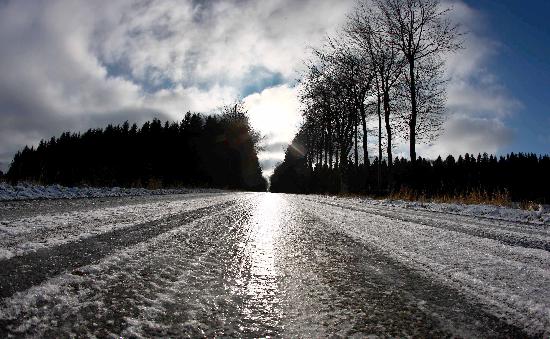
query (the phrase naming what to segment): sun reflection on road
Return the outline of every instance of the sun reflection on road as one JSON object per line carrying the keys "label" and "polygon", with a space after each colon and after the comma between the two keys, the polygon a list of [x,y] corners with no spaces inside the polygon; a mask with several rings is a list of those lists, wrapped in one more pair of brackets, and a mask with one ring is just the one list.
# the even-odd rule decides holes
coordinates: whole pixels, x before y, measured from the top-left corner
{"label": "sun reflection on road", "polygon": [[247,232],[241,243],[243,261],[240,270],[240,279],[242,291],[245,295],[243,312],[249,325],[266,327],[276,331],[280,317],[279,293],[278,288],[278,274],[276,266],[276,244],[280,229],[281,215],[285,201],[280,196],[273,194],[260,194],[254,202],[253,213],[246,226]]}

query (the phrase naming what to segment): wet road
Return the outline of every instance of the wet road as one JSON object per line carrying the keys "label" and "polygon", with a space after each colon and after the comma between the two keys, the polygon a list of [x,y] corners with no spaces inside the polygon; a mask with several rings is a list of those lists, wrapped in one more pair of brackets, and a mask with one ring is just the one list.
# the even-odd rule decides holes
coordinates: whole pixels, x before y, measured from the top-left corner
{"label": "wet road", "polygon": [[[238,193],[157,198],[150,202],[119,199],[116,203],[102,202],[96,208],[87,201],[67,203],[57,202],[55,207],[39,207],[48,213],[26,206],[11,206],[25,217],[18,221],[17,213],[3,213],[0,243],[5,250],[0,279],[0,336],[64,337],[68,336],[131,337],[206,337],[221,336],[244,337],[363,337],[370,336],[393,337],[543,337],[549,334],[548,292],[549,276],[547,228],[470,219],[463,217],[452,218],[434,213],[371,208],[323,198],[261,193]],[[102,225],[101,232],[90,232],[89,226]],[[532,277],[520,286],[522,275]],[[31,225],[39,221],[48,226]]]}

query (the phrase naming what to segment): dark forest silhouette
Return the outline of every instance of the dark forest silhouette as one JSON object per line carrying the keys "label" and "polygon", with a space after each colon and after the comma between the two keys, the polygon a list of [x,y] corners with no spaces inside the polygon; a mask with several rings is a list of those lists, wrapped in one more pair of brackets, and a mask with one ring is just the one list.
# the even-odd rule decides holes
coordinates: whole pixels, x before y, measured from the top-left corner
{"label": "dark forest silhouette", "polygon": [[423,159],[419,157],[415,163],[403,158],[394,158],[392,173],[392,182],[388,184],[388,165],[384,159],[379,163],[378,158],[356,166],[350,159],[343,166],[331,167],[321,164],[314,166],[307,158],[308,151],[303,141],[305,135],[300,132],[286,151],[284,160],[275,170],[271,178],[270,191],[275,192],[300,193],[340,193],[344,192],[365,194],[386,195],[391,192],[407,191],[414,195],[428,198],[446,196],[454,197],[475,192],[489,197],[498,194],[505,194],[514,201],[536,201],[544,203],[550,202],[550,157],[533,154],[514,153],[498,157],[486,154],[460,156],[456,159],[450,155],[443,159],[439,157],[435,160]]}
{"label": "dark forest silhouette", "polygon": [[[445,79],[445,66],[448,56],[462,48],[464,35],[450,15],[454,8],[439,0],[379,0],[365,1],[359,0],[348,16],[347,22],[334,36],[327,38],[324,47],[314,50],[300,81],[303,124],[287,152],[283,163],[276,168],[271,178],[271,191],[276,192],[315,193],[357,193],[429,198],[466,196],[501,197],[514,200],[550,201],[550,157],[531,154],[511,154],[501,157],[484,154],[473,155],[467,154],[456,159],[451,156],[429,160],[417,157],[416,143],[433,143],[442,131],[446,115],[446,89],[449,79]],[[397,158],[393,155],[396,140],[408,141],[409,147],[409,159]],[[377,141],[375,158],[369,155],[369,137]]]}
{"label": "dark forest silhouette", "polygon": [[266,190],[266,180],[263,178],[257,156],[257,144],[260,138],[251,128],[243,108],[236,104],[234,107],[226,107],[221,115],[203,116],[205,115],[187,113],[180,123],[161,122],[157,119],[146,122],[140,127],[135,124],[110,125],[103,129],[91,129],[84,133],[64,133],[58,138],[52,138],[48,141],[41,141],[37,148],[27,147],[16,154],[6,177],[10,182],[28,181],[46,184],[105,186],[144,187],[152,188],[186,186],[195,186],[262,191]]}

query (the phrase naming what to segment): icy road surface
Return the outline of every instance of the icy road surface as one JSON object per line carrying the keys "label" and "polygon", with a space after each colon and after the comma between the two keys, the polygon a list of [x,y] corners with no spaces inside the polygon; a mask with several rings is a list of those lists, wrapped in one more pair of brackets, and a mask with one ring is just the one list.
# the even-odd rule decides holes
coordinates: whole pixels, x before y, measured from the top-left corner
{"label": "icy road surface", "polygon": [[277,337],[383,336],[402,337],[550,337],[550,226],[545,222],[532,223],[449,214],[349,199],[257,193],[213,193],[164,196],[14,202],[0,203],[0,337],[20,336],[39,337],[93,336],[104,337],[204,337],[223,336],[246,337],[272,336]]}

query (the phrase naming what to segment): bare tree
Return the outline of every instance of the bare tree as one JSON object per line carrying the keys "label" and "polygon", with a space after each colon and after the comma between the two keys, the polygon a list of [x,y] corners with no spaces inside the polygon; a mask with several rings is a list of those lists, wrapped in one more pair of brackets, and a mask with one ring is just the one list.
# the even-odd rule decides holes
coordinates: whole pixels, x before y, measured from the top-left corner
{"label": "bare tree", "polygon": [[[441,7],[440,0],[358,0],[355,9],[348,17],[347,25],[333,37],[328,39],[322,49],[313,49],[313,56],[308,62],[308,67],[301,79],[302,88],[300,98],[303,105],[304,122],[301,142],[306,143],[306,165],[313,171],[319,166],[326,168],[346,171],[353,162],[357,171],[359,167],[359,142],[361,138],[364,163],[368,165],[369,118],[377,118],[378,128],[378,185],[381,190],[381,181],[382,148],[386,149],[387,157],[389,189],[393,188],[393,144],[396,136],[409,138],[411,162],[416,160],[416,141],[433,140],[437,136],[443,124],[445,97],[444,61],[446,54],[460,48],[458,27],[451,24],[447,17],[450,9]],[[369,185],[369,173],[365,170],[365,182]]]}
{"label": "bare tree", "polygon": [[[419,113],[429,113],[433,111],[419,109],[419,100],[424,100],[424,109],[433,104],[438,107],[442,104],[434,101],[443,97],[439,95],[434,95],[428,101],[424,96],[426,90],[422,95],[419,83],[428,83],[437,84],[436,74],[431,71],[433,67],[433,58],[437,58],[443,54],[460,48],[461,44],[458,40],[460,34],[458,26],[452,23],[448,17],[451,8],[443,7],[440,0],[373,0],[382,13],[392,43],[400,49],[408,65],[407,77],[410,105],[410,114],[407,120],[409,129],[410,157],[413,163],[416,159],[417,124],[419,119]],[[420,79],[422,70],[429,70],[425,79]],[[425,66],[430,63],[432,66]]]}
{"label": "bare tree", "polygon": [[378,164],[377,168],[378,172],[377,174],[378,190],[382,189],[381,188],[381,174],[382,154],[382,123],[381,100],[381,94],[379,78],[380,77],[376,76],[376,93],[375,91],[376,99],[376,113],[378,120]]}
{"label": "bare tree", "polygon": [[302,89],[300,95],[301,100],[304,106],[303,113],[306,128],[310,129],[310,134],[312,138],[311,147],[312,156],[315,160],[310,163],[320,164],[324,164],[332,168],[333,166],[334,152],[338,150],[334,146],[334,126],[336,117],[334,113],[334,100],[332,90],[329,86],[329,82],[323,65],[312,63],[302,78]]}
{"label": "bare tree", "polygon": [[345,90],[345,94],[350,100],[355,112],[354,120],[355,124],[354,130],[355,144],[355,165],[358,166],[357,143],[358,135],[357,126],[360,118],[362,130],[362,144],[364,161],[367,162],[368,156],[368,138],[366,100],[367,96],[372,89],[373,81],[375,77],[375,73],[370,62],[368,53],[364,53],[353,46],[349,40],[349,36],[344,35],[337,41],[334,39],[329,40],[329,44],[331,51],[329,55],[329,59],[335,70],[340,78],[340,86]]}
{"label": "bare tree", "polygon": [[348,24],[346,28],[347,34],[352,38],[356,45],[368,55],[372,68],[376,74],[378,89],[379,89],[383,108],[387,142],[387,152],[388,164],[390,176],[389,180],[391,183],[391,170],[393,158],[392,153],[392,106],[391,101],[392,93],[396,90],[405,62],[401,55],[399,48],[392,42],[392,38],[385,26],[385,19],[382,12],[373,7],[369,1],[360,1],[357,6],[353,14],[349,17]]}
{"label": "bare tree", "polygon": [[359,92],[366,92],[357,85],[357,74],[359,67],[357,60],[341,52],[332,44],[330,48],[323,50],[314,50],[314,59],[303,79],[302,101],[309,108],[304,112],[319,130],[322,144],[318,152],[326,154],[324,164],[327,164],[327,152],[328,154],[328,165],[332,168],[333,153],[336,161],[336,167],[347,165],[349,155],[354,146],[356,150],[354,159],[357,166],[358,160],[357,148],[359,111],[364,108],[359,105],[364,95]]}
{"label": "bare tree", "polygon": [[[416,142],[428,142],[434,140],[438,137],[445,118],[446,84],[448,80],[443,78],[444,68],[444,62],[435,55],[423,59],[417,62],[415,66],[415,83],[416,109],[417,112],[415,134]],[[410,126],[412,111],[412,100],[410,100],[410,85],[411,79],[408,74],[404,74],[401,84],[401,89],[398,93],[397,100],[401,100],[400,106],[403,125],[403,130],[409,130],[404,136],[410,140]]]}

